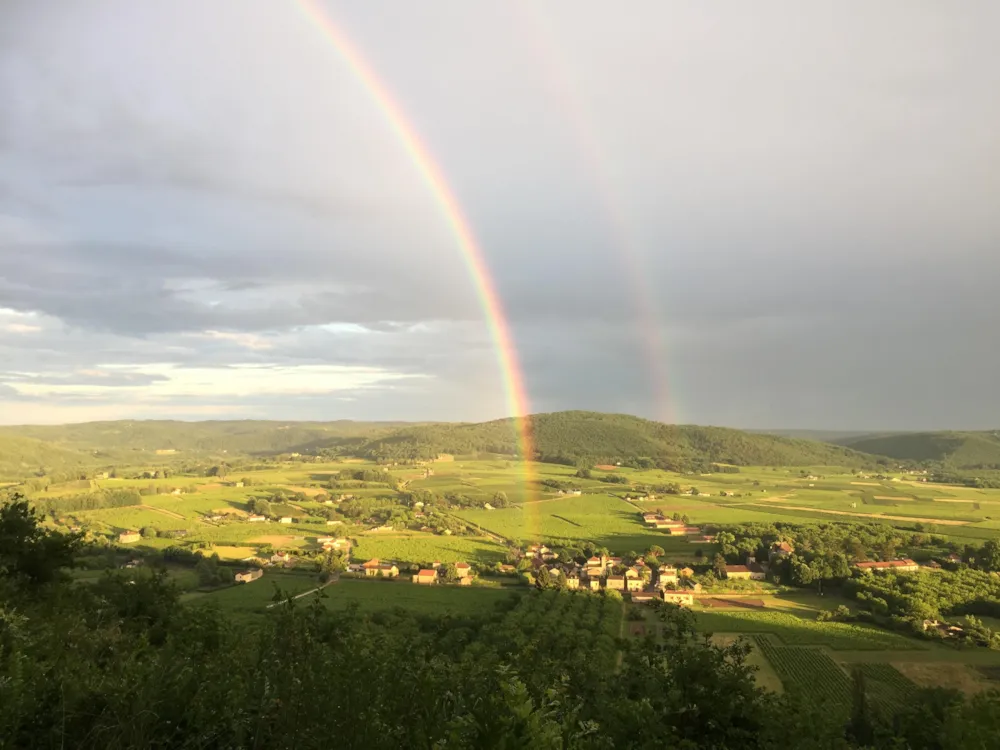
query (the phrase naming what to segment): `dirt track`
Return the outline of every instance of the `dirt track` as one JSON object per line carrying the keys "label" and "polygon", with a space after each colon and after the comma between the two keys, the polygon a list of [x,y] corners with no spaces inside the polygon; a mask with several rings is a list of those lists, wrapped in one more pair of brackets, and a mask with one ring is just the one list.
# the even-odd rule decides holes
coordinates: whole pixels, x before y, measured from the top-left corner
{"label": "dirt track", "polygon": [[185,516],[176,513],[165,509],[146,505],[139,505],[138,507],[143,509],[153,511],[180,520],[186,520]]}
{"label": "dirt track", "polygon": [[750,503],[746,505],[758,505],[762,507],[779,508],[791,510],[798,510],[852,517],[927,523],[951,526],[959,526],[968,525],[970,522],[951,519],[928,518],[866,513],[859,513],[818,508],[806,506],[769,505],[765,506],[759,503]]}

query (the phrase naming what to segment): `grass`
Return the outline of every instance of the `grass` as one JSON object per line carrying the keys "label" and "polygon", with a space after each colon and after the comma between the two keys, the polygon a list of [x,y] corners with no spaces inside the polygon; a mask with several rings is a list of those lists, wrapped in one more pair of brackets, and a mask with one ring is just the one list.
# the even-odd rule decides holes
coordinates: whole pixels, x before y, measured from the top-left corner
{"label": "grass", "polygon": [[[370,612],[401,607],[409,611],[425,614],[473,614],[492,609],[498,601],[511,596],[521,596],[518,589],[444,586],[419,586],[406,580],[388,581],[371,581],[344,578],[315,595],[330,610],[344,610],[356,605],[360,611]],[[316,575],[267,570],[262,579],[248,584],[237,585],[208,594],[196,595],[189,600],[200,605],[210,604],[238,615],[263,614],[274,600],[278,589],[284,596],[293,596],[318,586]],[[312,602],[312,595],[295,601],[300,607]]]}
{"label": "grass", "polygon": [[353,551],[353,555],[358,558],[377,558],[422,563],[437,561],[446,563],[464,561],[475,563],[494,563],[502,560],[505,548],[490,538],[476,537],[446,536],[416,532],[391,533],[368,534],[360,537]]}
{"label": "grass", "polygon": [[727,610],[719,612],[695,612],[697,627],[701,630],[716,633],[767,634],[776,637],[781,644],[789,646],[827,646],[833,649],[854,651],[919,650],[926,647],[921,642],[884,631],[862,625],[832,622],[817,622],[786,612],[765,612]]}

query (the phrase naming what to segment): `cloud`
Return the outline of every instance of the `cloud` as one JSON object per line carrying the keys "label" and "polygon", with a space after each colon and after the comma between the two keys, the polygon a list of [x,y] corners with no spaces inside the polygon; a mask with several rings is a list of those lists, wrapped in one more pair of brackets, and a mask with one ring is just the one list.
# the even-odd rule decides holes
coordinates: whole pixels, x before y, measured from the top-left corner
{"label": "cloud", "polygon": [[287,4],[105,1],[52,14],[45,2],[5,2],[0,16],[0,362],[4,422],[144,415],[486,419],[506,413],[505,378],[482,300],[448,214],[463,213],[483,253],[483,266],[501,301],[536,409],[583,407],[716,424],[860,428],[993,426],[999,418],[990,384],[1000,373],[991,335],[1000,307],[992,282],[1000,273],[996,123],[1000,77],[989,32],[1000,19],[996,4],[972,2],[961,17],[924,3],[849,4],[821,12],[774,0],[723,16],[709,7],[640,3],[625,17],[598,3],[457,7],[444,14],[394,7],[392,25],[378,6],[327,6],[389,89],[457,199],[444,208],[366,88],[317,29]]}

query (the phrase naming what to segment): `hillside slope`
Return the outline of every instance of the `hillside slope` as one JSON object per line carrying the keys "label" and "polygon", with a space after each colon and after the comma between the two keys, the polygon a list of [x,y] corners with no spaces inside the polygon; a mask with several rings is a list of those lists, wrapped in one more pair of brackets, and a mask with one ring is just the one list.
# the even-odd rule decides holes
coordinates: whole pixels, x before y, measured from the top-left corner
{"label": "hillside slope", "polygon": [[66,449],[33,438],[0,434],[0,479],[7,480],[22,479],[37,473],[45,473],[70,470],[94,464],[93,457],[81,452]]}
{"label": "hillside slope", "polygon": [[[535,456],[541,460],[562,463],[611,463],[645,457],[664,467],[686,468],[705,463],[725,463],[739,465],[784,465],[788,466],[831,465],[860,466],[873,464],[877,459],[837,445],[764,434],[754,434],[726,428],[663,424],[627,415],[571,411],[536,415],[526,419]],[[519,454],[523,451],[518,439],[515,419],[506,419],[478,424],[444,424],[407,428],[364,445],[360,454],[374,458],[426,458],[442,453],[461,454],[484,453]]]}
{"label": "hillside slope", "polygon": [[125,420],[50,426],[30,426],[0,427],[0,435],[31,438],[70,450],[96,452],[105,457],[135,456],[139,454],[154,454],[158,451],[175,451],[182,453],[240,455],[261,455],[293,451],[303,451],[366,440],[395,431],[407,423],[397,422],[291,422],[246,420],[201,422]]}
{"label": "hillside slope", "polygon": [[882,455],[901,460],[937,463],[948,469],[1000,469],[1000,432],[940,432],[887,434],[842,440],[836,442],[858,451]]}

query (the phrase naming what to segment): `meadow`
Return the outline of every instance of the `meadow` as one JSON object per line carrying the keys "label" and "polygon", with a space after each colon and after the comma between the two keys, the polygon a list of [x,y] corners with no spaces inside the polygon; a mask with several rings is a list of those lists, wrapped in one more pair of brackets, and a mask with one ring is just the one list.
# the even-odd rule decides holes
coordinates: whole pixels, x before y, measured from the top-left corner
{"label": "meadow", "polygon": [[[462,615],[482,613],[493,609],[499,601],[522,595],[519,589],[503,588],[443,586],[417,586],[407,580],[389,581],[342,579],[295,601],[295,606],[307,606],[317,601],[330,610],[343,611],[355,606],[362,612],[388,610],[398,607],[420,614],[445,614]],[[263,578],[248,584],[235,585],[214,592],[190,594],[187,600],[200,606],[215,606],[224,611],[239,615],[260,615],[266,613],[269,605],[318,587],[315,575],[310,575],[268,570]]]}

